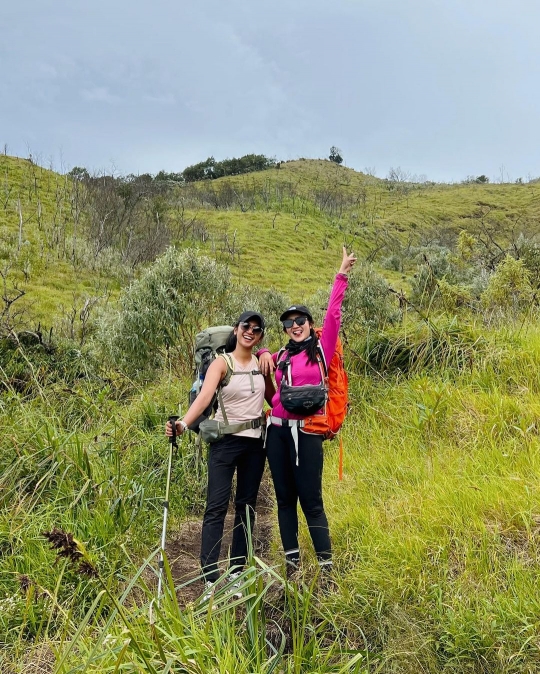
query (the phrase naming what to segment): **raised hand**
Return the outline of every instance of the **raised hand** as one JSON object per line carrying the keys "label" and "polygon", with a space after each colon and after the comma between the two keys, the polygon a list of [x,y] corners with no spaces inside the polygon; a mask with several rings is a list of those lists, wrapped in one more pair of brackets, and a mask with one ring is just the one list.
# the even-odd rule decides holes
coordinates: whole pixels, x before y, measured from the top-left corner
{"label": "raised hand", "polygon": [[345,246],[343,246],[343,257],[341,265],[338,273],[348,274],[354,265],[358,258],[353,254],[355,253],[348,254]]}

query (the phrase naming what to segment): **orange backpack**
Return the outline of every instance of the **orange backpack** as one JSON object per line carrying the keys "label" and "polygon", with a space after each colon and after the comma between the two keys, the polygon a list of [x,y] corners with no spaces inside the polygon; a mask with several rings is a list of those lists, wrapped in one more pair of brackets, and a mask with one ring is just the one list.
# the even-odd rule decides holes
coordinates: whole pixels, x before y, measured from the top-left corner
{"label": "orange backpack", "polygon": [[[303,428],[304,432],[322,435],[326,439],[332,439],[336,437],[343,423],[348,410],[348,378],[344,366],[343,349],[341,341],[338,337],[335,351],[328,367],[321,349],[319,349],[323,366],[326,372],[326,384],[328,392],[328,398],[323,413],[306,417]],[[322,333],[322,328],[316,328],[315,332],[319,340]]]}

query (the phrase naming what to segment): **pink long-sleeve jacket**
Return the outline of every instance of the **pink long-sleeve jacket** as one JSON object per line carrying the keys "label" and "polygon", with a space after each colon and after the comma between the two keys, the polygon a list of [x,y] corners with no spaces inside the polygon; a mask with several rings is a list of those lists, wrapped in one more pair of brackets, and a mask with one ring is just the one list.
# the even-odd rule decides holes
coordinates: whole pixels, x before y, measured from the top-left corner
{"label": "pink long-sleeve jacket", "polygon": [[[320,344],[328,366],[335,352],[341,321],[341,307],[348,284],[348,275],[338,273],[335,278],[323,324]],[[291,368],[292,382],[293,386],[314,385],[321,383],[321,371],[319,365],[309,362],[305,350],[291,357]],[[277,390],[272,399],[272,416],[289,419],[302,419],[302,415],[296,415],[285,410],[281,404],[279,392],[283,375],[282,370],[276,370],[275,374]],[[272,358],[276,365],[278,353],[273,353]]]}

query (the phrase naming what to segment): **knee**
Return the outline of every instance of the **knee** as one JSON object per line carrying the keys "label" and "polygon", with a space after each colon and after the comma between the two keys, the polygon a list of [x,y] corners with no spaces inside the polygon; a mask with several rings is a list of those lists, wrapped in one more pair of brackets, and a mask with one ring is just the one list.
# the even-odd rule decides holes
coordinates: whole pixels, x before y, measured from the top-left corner
{"label": "knee", "polygon": [[211,504],[207,505],[204,516],[204,522],[211,523],[224,521],[228,507],[228,503],[224,504]]}
{"label": "knee", "polygon": [[301,503],[302,510],[307,518],[318,518],[324,515],[324,508],[322,502],[311,502],[307,503]]}
{"label": "knee", "polygon": [[284,498],[276,498],[278,510],[283,511],[288,510],[292,510],[296,511],[297,505],[297,501],[295,500]]}

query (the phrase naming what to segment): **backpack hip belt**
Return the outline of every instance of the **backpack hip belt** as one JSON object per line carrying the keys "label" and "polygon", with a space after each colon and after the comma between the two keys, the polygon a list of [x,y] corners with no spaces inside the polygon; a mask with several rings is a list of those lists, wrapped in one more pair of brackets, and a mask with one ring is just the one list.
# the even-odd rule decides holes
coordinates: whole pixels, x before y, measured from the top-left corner
{"label": "backpack hip belt", "polygon": [[250,429],[265,428],[265,416],[257,417],[258,418],[232,424],[226,424],[215,419],[207,419],[201,422],[199,426],[201,436],[204,441],[210,443],[217,441],[226,435],[239,433]]}

